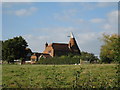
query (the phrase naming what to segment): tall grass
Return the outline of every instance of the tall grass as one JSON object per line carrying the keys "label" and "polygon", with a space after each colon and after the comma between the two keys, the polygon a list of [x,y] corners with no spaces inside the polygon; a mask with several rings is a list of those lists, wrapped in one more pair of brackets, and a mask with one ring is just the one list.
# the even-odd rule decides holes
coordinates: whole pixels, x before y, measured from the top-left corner
{"label": "tall grass", "polygon": [[117,80],[118,82],[117,73],[116,75],[117,69],[115,64],[89,64],[85,65],[85,64],[83,65],[3,65],[3,80],[2,84],[3,88],[103,88],[114,88],[118,87]]}

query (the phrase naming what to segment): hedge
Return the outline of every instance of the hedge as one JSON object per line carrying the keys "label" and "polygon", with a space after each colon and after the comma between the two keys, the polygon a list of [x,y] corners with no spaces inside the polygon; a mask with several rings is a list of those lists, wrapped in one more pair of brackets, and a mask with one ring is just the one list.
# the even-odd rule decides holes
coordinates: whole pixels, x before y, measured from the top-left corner
{"label": "hedge", "polygon": [[62,57],[64,58],[60,57],[55,57],[51,58],[47,58],[47,59],[42,58],[36,63],[41,64],[79,64],[80,62],[80,58],[75,57],[77,58],[69,57]]}

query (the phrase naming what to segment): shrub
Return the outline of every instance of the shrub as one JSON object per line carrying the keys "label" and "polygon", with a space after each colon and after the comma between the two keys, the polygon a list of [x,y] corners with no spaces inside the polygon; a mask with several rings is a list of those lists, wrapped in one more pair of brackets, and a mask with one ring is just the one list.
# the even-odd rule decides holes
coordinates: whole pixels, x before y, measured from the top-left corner
{"label": "shrub", "polygon": [[60,56],[62,57],[58,57],[48,58],[46,59],[42,58],[36,63],[41,64],[76,64],[74,63],[79,64],[80,62],[80,58],[76,57],[77,58],[73,57],[75,58],[66,56]]}

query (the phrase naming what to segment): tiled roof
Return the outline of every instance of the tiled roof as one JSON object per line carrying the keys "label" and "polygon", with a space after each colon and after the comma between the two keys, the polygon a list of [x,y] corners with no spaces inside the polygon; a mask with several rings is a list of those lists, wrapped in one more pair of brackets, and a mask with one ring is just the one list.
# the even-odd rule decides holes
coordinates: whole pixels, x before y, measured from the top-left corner
{"label": "tiled roof", "polygon": [[68,44],[60,43],[54,43],[50,44],[53,48],[55,50],[65,51],[69,51]]}

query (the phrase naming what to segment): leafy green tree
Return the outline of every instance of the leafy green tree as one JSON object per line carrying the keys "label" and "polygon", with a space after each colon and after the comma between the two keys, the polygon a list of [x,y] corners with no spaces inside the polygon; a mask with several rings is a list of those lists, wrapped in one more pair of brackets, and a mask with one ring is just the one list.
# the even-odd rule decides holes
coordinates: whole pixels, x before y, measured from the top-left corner
{"label": "leafy green tree", "polygon": [[25,39],[20,36],[18,37],[14,37],[13,39],[9,39],[5,41],[3,41],[2,46],[2,54],[3,60],[7,60],[9,62],[13,61],[15,59],[25,58],[26,56],[26,52],[25,48],[28,46],[26,41],[25,40]]}
{"label": "leafy green tree", "polygon": [[113,62],[120,61],[120,36],[116,34],[109,35],[105,34],[103,34],[103,38],[102,39],[104,43],[105,44],[101,46],[100,59],[101,57],[102,62],[109,63]]}
{"label": "leafy green tree", "polygon": [[85,52],[81,52],[80,60],[81,59],[85,61],[90,61],[90,63],[95,62],[93,61],[98,61],[99,60],[97,56],[96,56],[92,53]]}

